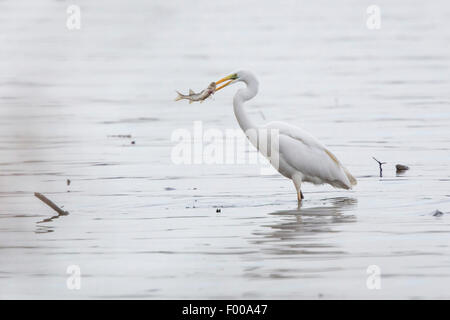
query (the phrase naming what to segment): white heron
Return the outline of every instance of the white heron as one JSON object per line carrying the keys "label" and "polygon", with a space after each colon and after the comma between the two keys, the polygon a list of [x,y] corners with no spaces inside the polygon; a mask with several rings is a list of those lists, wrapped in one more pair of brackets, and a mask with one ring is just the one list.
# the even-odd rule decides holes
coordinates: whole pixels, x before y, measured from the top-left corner
{"label": "white heron", "polygon": [[[248,71],[239,71],[217,81],[216,85],[228,81],[216,89],[217,91],[231,84],[242,81],[248,86],[239,89],[235,95],[233,101],[234,112],[237,120],[241,128],[248,137],[247,132],[253,130],[261,134],[262,131],[269,135],[270,130],[276,130],[278,133],[278,160],[275,169],[284,176],[292,180],[296,189],[298,202],[300,203],[304,197],[301,188],[302,182],[307,182],[315,184],[329,184],[337,188],[350,189],[358,182],[351,174],[329,150],[314,137],[307,132],[300,128],[280,121],[274,121],[262,126],[256,126],[248,116],[244,109],[244,103],[257,95],[258,91],[258,81],[254,75]],[[267,152],[262,152],[267,158]],[[257,146],[257,150],[261,151]]]}

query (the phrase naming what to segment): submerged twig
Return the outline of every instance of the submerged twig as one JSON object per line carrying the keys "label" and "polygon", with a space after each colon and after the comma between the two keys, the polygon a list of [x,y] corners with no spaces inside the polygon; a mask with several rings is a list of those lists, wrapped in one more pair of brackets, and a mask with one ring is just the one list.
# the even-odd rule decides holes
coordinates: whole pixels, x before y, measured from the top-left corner
{"label": "submerged twig", "polygon": [[68,212],[63,210],[50,200],[42,194],[37,192],[35,192],[34,195],[39,199],[50,207],[58,213],[58,215],[67,215],[70,213]]}
{"label": "submerged twig", "polygon": [[382,165],[387,163],[385,162],[381,162],[374,157],[372,157],[377,163],[378,161],[380,173],[380,177],[382,177]]}

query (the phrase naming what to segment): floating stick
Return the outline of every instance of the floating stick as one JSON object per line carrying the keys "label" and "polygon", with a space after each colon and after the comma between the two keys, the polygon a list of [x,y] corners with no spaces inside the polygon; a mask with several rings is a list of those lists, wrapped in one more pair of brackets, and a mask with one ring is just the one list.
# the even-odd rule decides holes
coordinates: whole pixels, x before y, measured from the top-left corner
{"label": "floating stick", "polygon": [[50,207],[54,210],[60,215],[67,215],[70,213],[68,212],[63,210],[50,200],[42,194],[37,192],[35,192],[34,195],[39,199]]}

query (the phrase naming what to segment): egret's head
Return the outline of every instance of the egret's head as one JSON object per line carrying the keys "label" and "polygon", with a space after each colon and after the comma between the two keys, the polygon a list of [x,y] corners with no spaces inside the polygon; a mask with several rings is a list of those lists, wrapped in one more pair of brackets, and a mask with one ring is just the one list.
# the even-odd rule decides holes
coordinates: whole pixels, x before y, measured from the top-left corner
{"label": "egret's head", "polygon": [[[221,79],[215,83],[216,85],[216,90],[214,91],[217,91],[229,85],[238,81],[239,81],[239,75],[238,73],[234,73]],[[225,81],[225,83],[224,84],[218,87],[217,86]]]}
{"label": "egret's head", "polygon": [[248,84],[258,84],[258,82],[255,77],[250,71],[246,71],[242,70],[244,71],[239,71],[223,78],[216,82],[216,86],[224,82],[226,82],[224,84],[216,88],[216,92],[217,91],[231,84],[235,83],[239,81],[242,81]]}

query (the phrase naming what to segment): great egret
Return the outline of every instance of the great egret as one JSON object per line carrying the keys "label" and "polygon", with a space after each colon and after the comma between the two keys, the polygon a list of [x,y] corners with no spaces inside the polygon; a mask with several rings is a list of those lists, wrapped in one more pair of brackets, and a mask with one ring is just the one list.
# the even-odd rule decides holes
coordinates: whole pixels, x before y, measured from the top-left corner
{"label": "great egret", "polygon": [[[260,135],[262,131],[269,135],[269,130],[276,130],[278,133],[278,161],[277,166],[274,166],[282,175],[292,180],[296,189],[298,202],[300,203],[304,197],[300,187],[303,182],[309,182],[315,184],[329,184],[336,188],[351,189],[353,185],[356,185],[357,181],[350,173],[330,151],[314,137],[300,128],[280,121],[271,122],[263,126],[256,126],[247,115],[244,109],[244,102],[249,100],[256,96],[258,92],[258,81],[254,75],[248,71],[239,71],[217,81],[216,85],[228,81],[216,89],[216,92],[229,85],[240,81],[244,82],[247,86],[246,88],[240,88],[235,95],[233,101],[234,113],[241,128],[244,132],[249,137],[247,133],[252,130],[257,131]],[[262,153],[267,157],[267,152]],[[253,144],[255,143],[250,139]],[[260,152],[262,151],[257,147]]]}

